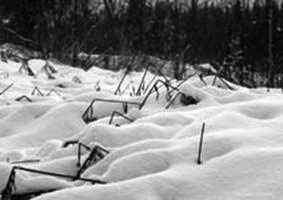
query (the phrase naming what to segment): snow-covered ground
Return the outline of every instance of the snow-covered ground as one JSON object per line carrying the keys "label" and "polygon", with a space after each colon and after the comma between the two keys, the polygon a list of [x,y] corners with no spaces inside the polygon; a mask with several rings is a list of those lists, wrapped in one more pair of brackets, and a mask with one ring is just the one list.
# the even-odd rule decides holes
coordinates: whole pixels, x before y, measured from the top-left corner
{"label": "snow-covered ground", "polygon": [[[98,120],[86,124],[82,117],[93,98],[142,103],[146,95],[134,96],[144,72],[133,72],[128,75],[122,85],[120,95],[113,94],[123,75],[123,71],[117,73],[93,67],[88,72],[62,65],[55,65],[57,72],[51,81],[42,68],[46,62],[39,60],[33,60],[29,63],[36,77],[28,76],[19,72],[20,64],[11,62],[7,63],[0,62],[0,91],[10,85],[12,86],[0,96],[0,192],[5,189],[13,166],[20,166],[26,168],[72,176],[76,176],[81,166],[77,165],[78,159],[78,144],[63,147],[66,141],[78,141],[92,149],[97,145],[109,152],[105,157],[83,171],[79,178],[103,181],[107,184],[91,184],[87,182],[38,174],[17,170],[12,194],[22,194],[52,191],[34,198],[38,200],[69,199],[122,200],[185,200],[189,199],[200,200],[277,199],[283,199],[282,185],[283,179],[283,96],[279,90],[268,93],[264,90],[251,90],[229,83],[235,90],[230,90],[223,82],[218,79],[213,87],[214,77],[205,77],[203,82],[197,77],[191,78],[179,87],[182,94],[193,97],[197,104],[184,104],[183,96],[179,94],[168,109],[164,108],[169,104],[166,87],[159,88],[159,95],[153,93],[141,110],[137,104],[129,104],[125,113],[125,103],[94,102],[92,115]],[[205,123],[204,142],[201,156],[202,164],[197,164],[200,136],[203,122]],[[116,116],[111,125],[109,121],[113,110],[122,113],[131,120]],[[147,73],[143,92],[152,81],[155,75]],[[83,162],[90,154],[84,148],[81,152]],[[36,160],[40,162],[18,163],[25,160]],[[41,91],[32,93],[35,86]],[[172,85],[177,86],[178,82],[171,80]],[[172,91],[170,95],[174,96],[176,92]]]}

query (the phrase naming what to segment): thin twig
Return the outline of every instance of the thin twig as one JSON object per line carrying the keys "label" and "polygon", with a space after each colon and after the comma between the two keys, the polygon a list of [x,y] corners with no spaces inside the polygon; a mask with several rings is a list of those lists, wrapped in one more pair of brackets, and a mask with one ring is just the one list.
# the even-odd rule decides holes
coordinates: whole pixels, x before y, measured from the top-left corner
{"label": "thin twig", "polygon": [[213,80],[212,86],[215,86],[217,78],[217,77],[216,73]]}
{"label": "thin twig", "polygon": [[155,80],[157,76],[155,75],[147,85],[147,86],[144,91],[144,95],[146,93],[152,84]]}
{"label": "thin twig", "polygon": [[9,163],[11,164],[19,164],[32,163],[36,163],[40,162],[40,159],[34,159],[30,160],[25,160],[13,161]]}
{"label": "thin twig", "polygon": [[201,155],[202,153],[203,141],[205,129],[206,124],[204,123],[203,122],[202,126],[200,138],[198,153],[197,164],[200,164],[198,165],[202,164]]}
{"label": "thin twig", "polygon": [[15,83],[11,83],[11,84],[7,86],[4,90],[0,92],[0,95],[2,95],[11,88],[14,84]]}
{"label": "thin twig", "polygon": [[73,180],[79,179],[79,178],[81,175],[87,168],[96,163],[102,159],[108,154],[110,153],[109,151],[99,146],[95,146],[90,153],[88,157],[82,165],[80,169],[78,170],[76,178]]}
{"label": "thin twig", "polygon": [[156,81],[155,84],[154,84],[146,95],[141,104],[140,105],[139,109],[141,110],[147,101],[150,95],[151,96],[154,92],[152,91],[158,92],[157,84],[160,83],[161,83],[166,87],[167,91],[167,95],[169,95],[170,99],[169,97],[168,102],[171,98],[171,95],[169,93],[169,88],[178,92],[180,92],[178,88],[175,87],[170,84],[159,79],[159,80]]}
{"label": "thin twig", "polygon": [[106,99],[97,98],[93,99],[91,103],[89,105],[85,111],[82,116],[83,120],[87,123],[97,120],[95,119],[97,118],[93,117],[94,110],[93,112],[93,104],[97,101],[111,103],[115,103],[122,104],[123,107],[125,112],[126,110],[127,112],[127,108],[123,106],[123,104],[129,105],[128,104],[139,106],[140,106],[140,104],[139,102],[135,102],[129,101],[120,100]]}
{"label": "thin twig", "polygon": [[31,95],[35,95],[35,91],[36,93],[37,91],[40,96],[44,96],[44,95],[37,86],[35,86],[31,94]]}
{"label": "thin twig", "polygon": [[87,151],[91,151],[91,148],[86,145],[82,143],[78,143],[78,156],[77,167],[80,167],[81,165],[81,149],[82,147],[86,149]]}
{"label": "thin twig", "polygon": [[199,77],[202,83],[206,86],[207,86],[207,84],[205,80],[204,79],[202,74],[200,74]]}
{"label": "thin twig", "polygon": [[[180,86],[181,86],[187,81],[191,78],[195,76],[197,73],[194,73],[190,75],[183,80],[178,83],[175,87],[176,88],[180,88]],[[170,95],[174,90],[173,89],[169,91]]]}
{"label": "thin twig", "polygon": [[70,145],[74,145],[79,143],[79,141],[77,140],[71,140],[69,141],[65,141],[67,142],[63,143],[62,148],[66,148]]}
{"label": "thin twig", "polygon": [[171,100],[167,106],[164,108],[169,109],[170,107],[174,102],[179,95],[183,93],[178,92]]}
{"label": "thin twig", "polygon": [[109,125],[111,125],[114,119],[115,115],[118,115],[122,117],[130,122],[135,122],[133,121],[135,120],[131,119],[125,115],[117,111],[113,111],[113,112],[109,121]]}
{"label": "thin twig", "polygon": [[15,99],[15,101],[21,101],[25,99],[29,102],[32,102],[32,100],[28,97],[25,95],[24,95],[20,97]]}
{"label": "thin twig", "polygon": [[[72,181],[75,177],[74,176],[62,174],[50,172],[37,170],[35,169],[26,168],[18,166],[14,166],[16,167],[12,167],[16,170],[19,170],[28,172],[33,173],[40,174],[44,175],[57,177],[64,178],[72,179]],[[86,178],[82,178],[79,177],[75,179],[78,180],[79,180],[92,183],[93,184],[99,183],[100,184],[105,184],[106,182],[99,180],[90,179]]]}
{"label": "thin twig", "polygon": [[120,92],[120,89],[125,79],[129,72],[129,68],[128,66],[124,74],[117,87],[114,93],[115,95],[119,94],[117,93]]}
{"label": "thin twig", "polygon": [[147,75],[148,69],[150,67],[147,66],[144,73],[140,83],[138,89],[136,93],[137,96],[141,95],[142,84],[143,85],[144,85],[144,81]]}

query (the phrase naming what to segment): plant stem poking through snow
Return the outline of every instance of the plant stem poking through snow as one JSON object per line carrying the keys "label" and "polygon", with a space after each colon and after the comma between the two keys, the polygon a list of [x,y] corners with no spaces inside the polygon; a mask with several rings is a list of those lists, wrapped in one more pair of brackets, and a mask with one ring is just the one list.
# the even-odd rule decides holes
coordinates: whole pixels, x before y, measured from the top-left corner
{"label": "plant stem poking through snow", "polygon": [[212,86],[215,86],[217,78],[217,75],[215,75],[212,83]]}
{"label": "plant stem poking through snow", "polygon": [[31,95],[35,95],[36,94],[40,96],[44,96],[44,95],[37,86],[35,86],[31,94]]}
{"label": "plant stem poking through snow", "polygon": [[122,78],[117,87],[117,88],[114,93],[116,95],[121,91],[121,87],[124,81],[130,70],[130,66],[129,68],[128,66]]}
{"label": "plant stem poking through snow", "polygon": [[92,150],[87,158],[79,170],[77,174],[77,175],[74,180],[79,180],[79,178],[84,171],[91,166],[101,160],[108,154],[109,154],[109,151],[99,146],[95,146]]}
{"label": "plant stem poking through snow", "polygon": [[[77,176],[73,179],[76,180],[80,177],[80,176],[87,168],[96,163],[100,160],[104,158],[106,155],[110,153],[109,151],[99,146],[95,146],[91,151],[91,148],[90,147],[76,140],[72,141],[68,141],[64,143],[62,147],[65,148],[69,146],[69,145],[73,145],[77,144],[78,146],[78,153],[77,155],[78,159],[77,163],[77,167],[81,167],[80,168],[78,171]],[[81,153],[82,147],[89,151],[90,153],[88,157],[83,164],[82,166],[81,163]]]}
{"label": "plant stem poking through snow", "polygon": [[[89,182],[93,184],[106,184],[106,182],[99,180],[90,179],[86,178],[75,177],[68,175],[50,172],[37,170],[35,169],[26,168],[18,166],[14,166],[12,169],[7,182],[6,186],[1,193],[1,200],[9,200],[13,199],[13,192],[15,192],[16,187],[15,183],[16,177],[16,170],[21,171],[23,171],[38,174],[49,176],[74,180],[78,180],[86,182]],[[27,194],[27,196],[32,196],[32,194]]]}
{"label": "plant stem poking through snow", "polygon": [[159,98],[159,90],[155,84],[154,87],[153,87],[156,94],[156,102]]}
{"label": "plant stem poking through snow", "polygon": [[25,95],[24,95],[20,97],[15,99],[15,101],[19,101],[26,100],[29,102],[33,102],[32,101],[30,98]]}
{"label": "plant stem poking through snow", "polygon": [[[197,73],[193,73],[193,74],[187,76],[189,77],[187,77],[183,80],[178,83],[175,87],[176,88],[178,88],[191,78],[195,76]],[[168,92],[171,94],[174,90],[175,89],[172,89]]]}
{"label": "plant stem poking through snow", "polygon": [[2,95],[11,88],[14,84],[15,83],[12,83],[6,87],[1,93],[0,91],[0,95]]}
{"label": "plant stem poking through snow", "polygon": [[11,200],[11,198],[13,190],[15,190],[15,179],[16,173],[14,169],[12,169],[9,176],[7,183],[5,187],[1,193],[1,200]]}
{"label": "plant stem poking through snow", "polygon": [[218,78],[227,88],[231,90],[236,90],[228,84],[225,80],[216,74],[213,81],[212,86],[215,86],[217,79]]}
{"label": "plant stem poking through snow", "polygon": [[200,75],[199,73],[199,77],[202,82],[206,87],[207,85],[207,84],[203,77],[203,76],[202,72]]}
{"label": "plant stem poking through snow", "polygon": [[148,70],[149,66],[147,66],[143,75],[140,83],[138,89],[136,93],[136,96],[140,96],[141,94],[142,87],[143,87],[145,83],[144,82],[147,75]]}
{"label": "plant stem poking through snow", "polygon": [[68,146],[77,144],[79,141],[77,140],[73,140],[69,141],[65,141],[67,142],[63,143],[62,148],[67,148]]}
{"label": "plant stem poking through snow", "polygon": [[113,112],[110,119],[109,124],[110,125],[111,125],[114,119],[115,115],[121,116],[122,117],[130,122],[135,122],[133,121],[135,120],[131,119],[125,115],[119,112],[115,111],[113,111]]}
{"label": "plant stem poking through snow", "polygon": [[38,159],[34,159],[32,160],[21,160],[10,162],[10,164],[20,164],[33,163],[37,163],[41,161]]}
{"label": "plant stem poking through snow", "polygon": [[19,69],[20,74],[21,73],[25,73],[30,76],[34,76],[35,75],[31,68],[29,67],[28,60],[26,59],[21,58],[22,65],[21,66]]}
{"label": "plant stem poking through snow", "polygon": [[150,81],[147,85],[147,87],[145,89],[143,94],[145,94],[147,92],[151,85],[155,80],[157,76],[155,75]]}
{"label": "plant stem poking through snow", "polygon": [[117,103],[122,104],[124,112],[126,113],[128,110],[128,104],[130,104],[140,106],[140,103],[138,102],[125,101],[121,100],[105,99],[96,98],[92,100],[92,101],[82,116],[83,120],[87,123],[93,122],[94,121],[98,119],[95,117],[94,116],[93,105],[96,101],[112,103]]}
{"label": "plant stem poking through snow", "polygon": [[162,80],[161,81],[160,79],[156,81],[155,84],[154,84],[146,95],[145,97],[140,105],[139,109],[141,110],[144,106],[150,96],[155,92],[157,93],[157,101],[158,99],[159,93],[157,85],[159,84],[157,83],[160,83],[165,86],[167,90],[167,94],[168,98],[167,101],[170,101],[172,97],[170,93],[169,88],[170,88],[175,91],[180,92],[179,89],[173,86],[168,82],[166,82]]}
{"label": "plant stem poking through snow", "polygon": [[178,92],[171,100],[165,108],[167,109],[171,108],[170,107],[174,102],[178,96],[182,94],[181,92]]}
{"label": "plant stem poking through snow", "polygon": [[206,124],[204,123],[203,122],[202,126],[200,138],[198,153],[197,163],[198,165],[202,164],[201,155],[202,153],[203,141],[205,129]]}
{"label": "plant stem poking through snow", "polygon": [[53,88],[54,89],[51,89],[46,95],[46,96],[50,96],[53,92],[54,93],[60,97],[61,97],[61,95],[57,90]]}
{"label": "plant stem poking through snow", "polygon": [[82,143],[78,143],[78,156],[77,167],[81,167],[81,153],[82,147],[86,149],[87,151],[91,151],[91,148],[86,145]]}
{"label": "plant stem poking through snow", "polygon": [[95,85],[94,87],[95,91],[98,91],[96,92],[101,91],[100,82],[99,80],[98,80]]}

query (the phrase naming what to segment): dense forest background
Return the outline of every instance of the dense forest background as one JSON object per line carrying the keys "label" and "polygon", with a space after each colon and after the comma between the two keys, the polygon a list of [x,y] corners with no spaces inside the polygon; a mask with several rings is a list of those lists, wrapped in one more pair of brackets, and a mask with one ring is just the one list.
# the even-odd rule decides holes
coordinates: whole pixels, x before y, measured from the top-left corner
{"label": "dense forest background", "polygon": [[50,53],[56,58],[62,61],[75,63],[78,53],[83,52],[90,54],[112,54],[132,55],[141,53],[165,59],[193,64],[204,63],[210,63],[220,66],[226,66],[226,71],[232,70],[241,72],[246,71],[265,73],[272,79],[269,84],[273,84],[276,74],[283,74],[283,5],[274,0],[256,0],[252,2],[245,0],[223,1],[219,3],[214,3],[208,0],[204,1],[192,0],[187,3],[177,1],[158,1],[152,2],[144,0],[131,0],[125,1],[105,0],[98,2],[91,0],[0,0],[0,43],[8,43],[20,44],[30,48]]}

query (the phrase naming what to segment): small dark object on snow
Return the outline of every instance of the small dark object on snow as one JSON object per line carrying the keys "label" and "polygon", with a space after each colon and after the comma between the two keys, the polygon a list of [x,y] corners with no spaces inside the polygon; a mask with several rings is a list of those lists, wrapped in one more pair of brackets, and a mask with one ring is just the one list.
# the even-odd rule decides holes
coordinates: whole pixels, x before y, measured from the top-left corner
{"label": "small dark object on snow", "polygon": [[98,82],[94,85],[96,86],[94,87],[97,92],[100,91],[101,91],[100,82],[101,81],[96,81]]}
{"label": "small dark object on snow", "polygon": [[82,82],[79,77],[75,76],[72,78],[72,80],[73,82],[78,84],[82,84]]}
{"label": "small dark object on snow", "polygon": [[186,105],[196,104],[199,102],[191,96],[188,96],[184,94],[182,94],[180,100],[183,105],[188,106]]}
{"label": "small dark object on snow", "polygon": [[65,85],[61,83],[60,83],[56,85],[57,87],[62,88],[67,88],[66,85]]}
{"label": "small dark object on snow", "polygon": [[98,120],[98,118],[96,117],[85,117],[87,118],[83,118],[84,122],[87,124]]}
{"label": "small dark object on snow", "polygon": [[101,91],[101,88],[98,86],[96,89],[97,92]]}

